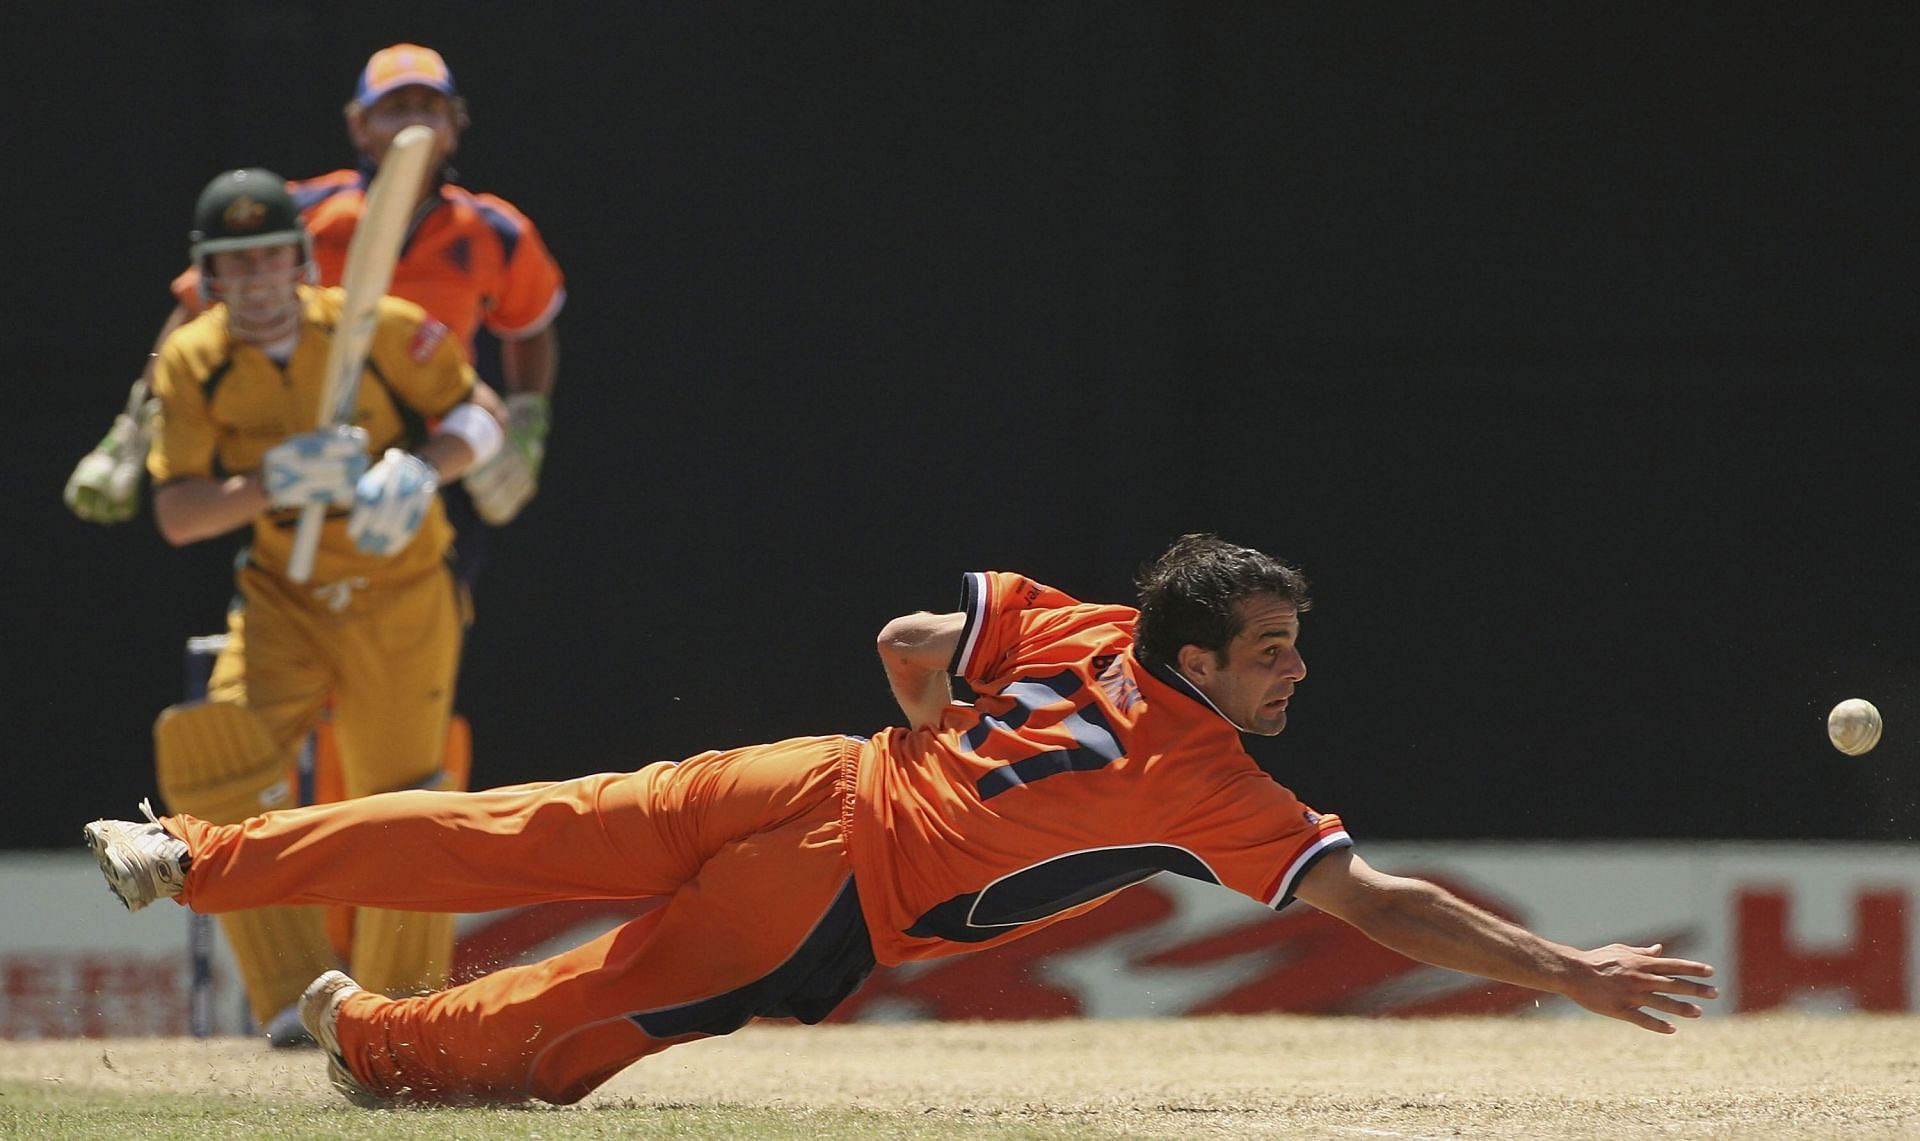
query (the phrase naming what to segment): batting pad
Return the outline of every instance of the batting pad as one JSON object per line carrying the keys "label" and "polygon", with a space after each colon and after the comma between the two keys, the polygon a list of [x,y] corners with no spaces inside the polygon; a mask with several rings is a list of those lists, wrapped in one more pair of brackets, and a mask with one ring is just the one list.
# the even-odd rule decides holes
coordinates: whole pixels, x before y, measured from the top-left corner
{"label": "batting pad", "polygon": [[402,997],[444,989],[450,970],[455,931],[455,915],[448,913],[422,913],[360,907],[355,913],[350,975],[368,991]]}
{"label": "batting pad", "polygon": [[[353,912],[350,973],[365,989],[395,997],[438,991],[447,985],[455,941],[455,916],[448,913],[430,913],[361,908]],[[446,792],[466,789],[471,767],[471,733],[465,718],[451,716],[442,770],[426,787]]]}
{"label": "batting pad", "polygon": [[[203,702],[170,707],[161,713],[154,726],[157,781],[169,813],[187,813],[213,823],[236,823],[268,810],[296,805],[291,749],[275,746],[261,721],[245,706],[228,702]],[[299,997],[307,984],[320,974],[338,965],[325,925],[325,911],[314,907],[262,909],[221,915],[219,920],[245,986],[254,1018],[262,1026]]]}
{"label": "batting pad", "polygon": [[232,912],[218,915],[219,923],[235,959],[255,1022],[263,1027],[288,1006],[298,1000],[306,986],[320,974],[339,966],[327,935],[325,909],[317,907],[281,907]]}
{"label": "batting pad", "polygon": [[215,824],[238,823],[268,810],[296,805],[292,747],[275,746],[263,723],[245,706],[229,702],[203,702],[169,707],[160,714],[154,725],[156,772],[159,789],[170,812],[189,814]]}

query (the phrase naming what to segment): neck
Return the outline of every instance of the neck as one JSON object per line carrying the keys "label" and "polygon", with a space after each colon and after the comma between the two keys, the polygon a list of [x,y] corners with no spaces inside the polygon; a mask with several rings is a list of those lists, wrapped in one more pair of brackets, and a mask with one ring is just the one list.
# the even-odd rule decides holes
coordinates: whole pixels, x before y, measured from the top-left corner
{"label": "neck", "polygon": [[229,308],[228,323],[234,339],[272,354],[277,350],[288,350],[297,339],[300,327],[300,308],[296,304],[282,316],[269,322],[253,322],[242,319]]}

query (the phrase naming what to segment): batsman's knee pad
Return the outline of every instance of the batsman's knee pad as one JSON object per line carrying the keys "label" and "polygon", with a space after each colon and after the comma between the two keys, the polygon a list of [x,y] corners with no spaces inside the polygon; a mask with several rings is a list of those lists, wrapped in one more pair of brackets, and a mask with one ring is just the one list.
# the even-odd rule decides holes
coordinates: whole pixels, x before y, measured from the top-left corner
{"label": "batsman's knee pad", "polygon": [[246,706],[230,702],[204,702],[170,707],[161,713],[154,726],[157,782],[170,812],[190,814],[212,823],[236,823],[265,811],[293,806],[298,802],[293,770],[293,748],[276,745],[258,717]]}

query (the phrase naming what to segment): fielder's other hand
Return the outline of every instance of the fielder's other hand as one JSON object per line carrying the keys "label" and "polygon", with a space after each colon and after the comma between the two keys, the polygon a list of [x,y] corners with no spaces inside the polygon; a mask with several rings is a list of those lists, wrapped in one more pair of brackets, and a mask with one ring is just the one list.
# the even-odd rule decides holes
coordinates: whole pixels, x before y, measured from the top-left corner
{"label": "fielder's other hand", "polygon": [[1704,962],[1662,956],[1664,945],[1632,946],[1618,943],[1576,953],[1577,970],[1561,993],[1592,1012],[1619,1019],[1658,1033],[1674,1033],[1674,1025],[1647,1012],[1647,1008],[1686,1018],[1700,1018],[1702,1011],[1698,1005],[1672,996],[1681,995],[1704,999],[1718,998],[1718,989],[1695,978],[1711,978],[1715,969]]}

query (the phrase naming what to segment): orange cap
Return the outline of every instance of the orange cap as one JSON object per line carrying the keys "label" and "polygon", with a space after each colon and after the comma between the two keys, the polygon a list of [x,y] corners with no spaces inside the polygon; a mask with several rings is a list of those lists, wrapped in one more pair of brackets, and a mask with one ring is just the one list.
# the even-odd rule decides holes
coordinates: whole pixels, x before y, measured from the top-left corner
{"label": "orange cap", "polygon": [[406,86],[426,86],[450,96],[458,95],[452,77],[444,60],[436,50],[404,42],[382,49],[371,56],[360,76],[354,101],[365,108],[387,94]]}

